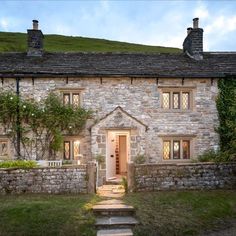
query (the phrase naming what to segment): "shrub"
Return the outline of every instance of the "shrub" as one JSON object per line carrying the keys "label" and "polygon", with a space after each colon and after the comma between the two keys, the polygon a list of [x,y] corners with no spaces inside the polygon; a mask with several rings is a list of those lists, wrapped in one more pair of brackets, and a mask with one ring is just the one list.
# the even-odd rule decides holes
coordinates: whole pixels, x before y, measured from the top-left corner
{"label": "shrub", "polygon": [[136,164],[144,164],[146,162],[146,158],[145,155],[141,154],[143,155],[139,154],[138,154],[135,159],[134,162]]}
{"label": "shrub", "polygon": [[37,167],[37,163],[34,161],[18,160],[13,160],[11,161],[6,161],[0,162],[0,168],[32,168]]}
{"label": "shrub", "polygon": [[225,162],[236,161],[236,155],[234,152],[232,155],[231,151],[223,151],[225,152],[219,151],[209,150],[207,151],[206,151],[201,155],[198,156],[198,161],[203,162]]}
{"label": "shrub", "polygon": [[125,193],[128,193],[128,184],[127,180],[123,175],[122,177],[122,184],[125,190]]}
{"label": "shrub", "polygon": [[98,154],[98,156],[97,154],[95,158],[98,163],[99,164],[103,164],[105,161],[105,156],[104,155]]}

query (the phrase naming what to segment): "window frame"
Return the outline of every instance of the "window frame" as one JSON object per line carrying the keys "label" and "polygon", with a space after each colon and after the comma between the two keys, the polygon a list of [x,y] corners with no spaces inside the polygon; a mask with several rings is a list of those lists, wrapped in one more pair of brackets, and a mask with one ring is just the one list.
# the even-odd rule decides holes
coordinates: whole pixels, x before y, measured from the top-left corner
{"label": "window frame", "polygon": [[73,102],[73,96],[75,95],[79,95],[79,102],[78,107],[82,107],[83,103],[82,105],[82,91],[84,90],[80,89],[60,89],[60,91],[62,99],[63,104],[65,105],[64,101],[64,97],[65,95],[69,95],[69,105],[73,106],[74,105]]}
{"label": "window frame", "polygon": [[[177,87],[179,88],[173,87],[174,88],[168,87],[160,87],[160,95],[161,93],[160,99],[161,109],[166,112],[173,111],[180,111],[187,112],[193,110],[194,106],[194,93],[193,89],[195,88],[185,87]],[[163,94],[165,93],[169,93],[169,108],[165,108],[163,105]],[[183,109],[183,95],[184,93],[188,93],[188,107],[187,109]],[[178,108],[174,108],[174,94],[179,94],[179,99],[178,103],[179,107]]]}
{"label": "window frame", "polygon": [[7,145],[6,155],[1,155],[1,152],[0,155],[0,159],[3,159],[1,158],[6,159],[7,157],[7,160],[10,156],[10,143],[8,138],[3,138],[5,137],[1,138],[0,139],[0,143],[6,143]]}
{"label": "window frame", "polygon": [[[82,157],[81,150],[81,137],[65,137],[63,141],[63,160],[68,161],[78,160]],[[74,152],[74,144],[75,142],[79,142],[79,153],[77,157],[75,159]],[[65,156],[65,143],[68,143],[69,141],[69,159],[66,159]]]}
{"label": "window frame", "polygon": [[[190,161],[193,156],[193,137],[188,137],[180,136],[182,137],[176,136],[170,136],[172,137],[167,136],[163,136],[162,139],[162,161],[168,162],[169,161],[175,161],[173,162],[180,161]],[[164,142],[170,142],[170,157],[169,159],[165,159],[164,156]],[[185,142],[186,140],[189,144],[189,158],[184,158],[183,153],[184,153],[183,148],[183,142]],[[179,153],[179,157],[181,158],[174,158],[174,142],[179,142],[179,146],[180,148]]]}

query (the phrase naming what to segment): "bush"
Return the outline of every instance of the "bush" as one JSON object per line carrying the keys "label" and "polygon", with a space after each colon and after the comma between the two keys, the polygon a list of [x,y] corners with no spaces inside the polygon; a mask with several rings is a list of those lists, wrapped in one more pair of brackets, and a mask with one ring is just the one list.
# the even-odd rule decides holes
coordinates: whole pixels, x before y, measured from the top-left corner
{"label": "bush", "polygon": [[125,193],[128,193],[128,184],[127,180],[123,175],[122,177],[122,184],[125,190]]}
{"label": "bush", "polygon": [[206,151],[201,155],[198,156],[198,161],[203,162],[225,162],[236,161],[236,154],[232,154],[231,151],[223,151],[225,152],[219,151],[210,150]]}
{"label": "bush", "polygon": [[134,162],[136,164],[144,164],[146,161],[146,159],[145,155],[138,154],[135,159]]}
{"label": "bush", "polygon": [[11,161],[6,161],[0,162],[0,168],[32,168],[37,167],[37,163],[34,161],[18,160],[13,160]]}

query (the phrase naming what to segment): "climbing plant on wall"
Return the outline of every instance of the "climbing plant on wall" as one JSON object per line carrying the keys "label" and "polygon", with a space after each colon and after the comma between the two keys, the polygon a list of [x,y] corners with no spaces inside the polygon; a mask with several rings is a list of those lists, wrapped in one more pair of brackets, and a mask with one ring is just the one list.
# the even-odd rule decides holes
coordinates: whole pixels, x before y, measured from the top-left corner
{"label": "climbing plant on wall", "polygon": [[[50,93],[47,98],[39,103],[33,100],[27,100],[21,99],[12,93],[4,93],[0,93],[0,122],[4,128],[6,133],[9,137],[14,145],[15,149],[17,148],[16,141],[17,143],[17,132],[20,132],[20,142],[24,152],[20,158],[30,158],[33,152],[37,152],[35,154],[38,159],[43,159],[45,156],[54,157],[57,151],[58,151],[62,148],[63,134],[78,134],[82,131],[87,119],[91,117],[92,112],[80,107],[74,107],[70,105],[64,105],[61,100],[57,95]],[[18,118],[20,122],[16,122]]]}
{"label": "climbing plant on wall", "polygon": [[236,160],[236,77],[230,77],[232,78],[223,79],[219,80],[218,85],[219,91],[219,95],[217,101],[217,105],[219,120],[219,126],[217,130],[219,134],[220,138],[220,146],[221,150],[229,160]]}

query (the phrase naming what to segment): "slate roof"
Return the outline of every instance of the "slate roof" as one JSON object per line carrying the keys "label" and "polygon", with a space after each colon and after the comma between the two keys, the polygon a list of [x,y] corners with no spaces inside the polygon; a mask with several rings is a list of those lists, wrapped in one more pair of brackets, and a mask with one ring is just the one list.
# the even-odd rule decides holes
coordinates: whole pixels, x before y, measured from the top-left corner
{"label": "slate roof", "polygon": [[45,53],[43,57],[28,57],[26,53],[0,53],[0,77],[25,76],[23,77],[70,76],[84,76],[88,77],[99,76],[119,76],[142,77],[183,77],[187,78],[200,77],[206,78],[223,77],[226,75],[236,75],[236,53],[204,53],[204,59],[200,61],[194,60],[182,53],[177,54],[159,53],[148,54],[142,53]]}

